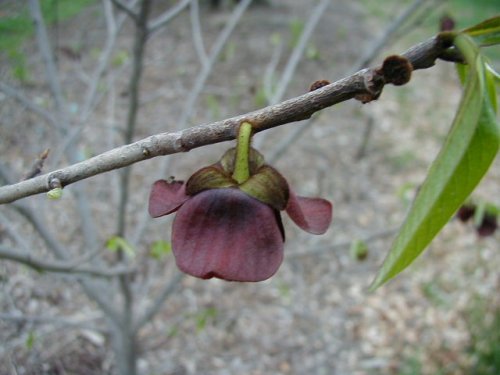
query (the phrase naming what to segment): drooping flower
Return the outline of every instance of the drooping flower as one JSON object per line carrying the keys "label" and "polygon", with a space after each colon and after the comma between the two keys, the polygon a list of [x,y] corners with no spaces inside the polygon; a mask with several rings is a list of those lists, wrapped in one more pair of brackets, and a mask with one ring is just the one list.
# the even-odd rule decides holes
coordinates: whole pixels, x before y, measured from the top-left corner
{"label": "drooping flower", "polygon": [[[172,248],[178,267],[184,272],[193,276],[205,279],[214,277],[231,281],[262,281],[272,276],[282,263],[285,235],[281,219],[280,211],[285,210],[293,221],[302,229],[313,234],[322,234],[329,228],[332,215],[332,204],[322,198],[308,198],[297,196],[291,189],[283,176],[271,166],[267,165],[259,152],[249,147],[249,140],[238,140],[238,147],[227,151],[218,163],[201,169],[193,174],[186,182],[159,180],[153,184],[149,199],[149,212],[152,217],[159,217],[176,212],[172,230]],[[244,141],[247,147],[241,145]]]}

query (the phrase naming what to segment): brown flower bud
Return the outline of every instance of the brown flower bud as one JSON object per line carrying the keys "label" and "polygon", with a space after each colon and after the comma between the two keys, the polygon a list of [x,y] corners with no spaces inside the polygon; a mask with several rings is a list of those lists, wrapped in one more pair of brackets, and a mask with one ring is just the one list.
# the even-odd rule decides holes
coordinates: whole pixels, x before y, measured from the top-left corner
{"label": "brown flower bud", "polygon": [[402,56],[398,55],[393,55],[386,58],[383,63],[381,70],[381,72],[385,79],[386,83],[391,83],[397,86],[406,84],[410,79],[413,68],[411,62],[406,58]]}
{"label": "brown flower bud", "polygon": [[327,80],[317,80],[319,81],[315,81],[310,87],[309,92],[314,91],[320,88],[330,84],[331,83]]}

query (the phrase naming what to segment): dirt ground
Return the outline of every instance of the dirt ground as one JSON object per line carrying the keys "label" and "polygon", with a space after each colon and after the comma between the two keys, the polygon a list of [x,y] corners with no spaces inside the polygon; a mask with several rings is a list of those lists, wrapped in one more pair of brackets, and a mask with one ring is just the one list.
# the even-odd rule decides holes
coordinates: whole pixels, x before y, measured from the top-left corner
{"label": "dirt ground", "polygon": [[[186,276],[157,316],[141,332],[139,369],[142,374],[245,374],[249,375],[280,374],[467,374],[474,358],[467,352],[471,344],[470,314],[484,306],[485,321],[500,304],[500,270],[499,235],[480,239],[472,226],[451,221],[422,257],[403,274],[373,293],[366,292],[414,195],[447,132],[460,96],[460,87],[451,65],[441,62],[431,69],[417,72],[406,87],[386,87],[379,101],[363,105],[358,102],[344,103],[323,111],[314,124],[274,163],[298,193],[307,196],[321,196],[334,202],[334,220],[327,234],[320,236],[305,234],[284,217],[287,238],[284,263],[274,277],[262,283],[230,283],[217,280],[203,281]],[[18,312],[27,315],[88,322],[88,327],[55,324],[48,318],[47,323],[0,320],[0,375],[16,369],[18,374],[99,374],[111,371],[112,356],[104,334],[92,326],[103,326],[102,319],[70,278],[38,273],[4,261],[0,265],[0,304],[2,313]],[[255,109],[260,105],[259,94],[278,39],[284,44],[277,67],[276,82],[291,52],[293,22],[305,21],[311,10],[310,1],[271,1],[271,7],[252,7],[243,18],[216,65],[188,121],[188,126],[206,123]],[[136,139],[174,129],[200,67],[190,34],[188,15],[184,13],[149,41],[142,87],[142,100]],[[307,91],[310,84],[319,79],[337,80],[351,73],[354,63],[388,23],[371,15],[362,3],[333,1],[318,26],[284,97],[292,97]],[[128,23],[117,41],[116,60],[103,82],[109,88],[84,129],[79,146],[83,159],[119,145],[127,108],[127,84],[133,28]],[[53,150],[45,166],[48,171],[67,164],[49,127],[4,95],[0,99],[0,156],[20,176],[46,146]],[[85,75],[96,63],[96,48],[102,45],[105,29],[100,7],[94,6],[58,26],[59,47],[78,48],[82,56],[77,61],[63,52],[57,53],[65,92],[77,112]],[[201,148],[172,156],[165,174],[162,157],[138,164],[132,170],[132,193],[128,218],[130,238],[135,238],[146,212],[150,183],[171,175],[183,180],[202,166],[214,163],[230,143]],[[137,247],[137,262],[144,271],[146,286],[136,293],[151,296],[176,274],[172,255],[160,261],[146,257],[150,244],[159,239],[169,240],[171,217],[146,221],[146,230]],[[70,187],[61,202],[48,202],[42,197],[28,198],[44,213],[68,251],[78,256],[81,239]],[[117,172],[94,177],[83,184],[93,198],[92,211],[104,245],[115,229]],[[32,79],[23,86],[11,80],[6,62],[0,68],[2,79],[20,87],[34,100],[42,104],[49,100],[40,58],[32,40],[25,44]],[[225,8],[214,13],[203,10],[202,25],[206,46],[211,46],[231,12]],[[474,196],[499,205],[500,166],[498,158]],[[298,124],[289,124],[255,136],[262,154],[272,154],[275,148]],[[47,254],[40,240],[33,238],[32,229],[12,209],[1,207],[2,213],[38,254]],[[357,261],[348,249],[354,239],[367,239],[368,257]],[[363,158],[356,157],[368,122],[373,120],[373,130]],[[411,46],[410,36],[387,48],[386,53],[398,53]],[[9,244],[10,239],[0,233],[0,243]]]}

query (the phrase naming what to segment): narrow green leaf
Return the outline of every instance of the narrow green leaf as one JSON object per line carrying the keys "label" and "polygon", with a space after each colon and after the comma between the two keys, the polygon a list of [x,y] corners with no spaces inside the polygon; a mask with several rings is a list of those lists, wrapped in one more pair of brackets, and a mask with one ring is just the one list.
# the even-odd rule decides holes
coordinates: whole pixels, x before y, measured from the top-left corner
{"label": "narrow green leaf", "polygon": [[485,75],[485,79],[486,89],[491,103],[494,111],[496,114],[497,110],[497,97],[496,93],[495,80],[499,78],[497,72],[488,64],[486,64]]}
{"label": "narrow green leaf", "polygon": [[500,15],[486,20],[474,26],[468,28],[462,31],[474,39],[476,43],[482,46],[489,46],[497,44],[500,44]]}
{"label": "narrow green leaf", "polygon": [[467,59],[470,69],[463,95],[449,134],[439,154],[433,163],[405,221],[389,253],[370,288],[373,290],[395,276],[411,264],[422,252],[467,198],[485,174],[498,152],[500,140],[499,130],[490,96],[487,91],[485,80],[485,63],[471,39],[464,35],[458,35],[454,43]]}
{"label": "narrow green leaf", "polygon": [[488,73],[492,76],[494,81],[498,81],[495,83],[500,83],[500,73],[499,73],[492,68],[490,64],[487,64],[487,69]]}

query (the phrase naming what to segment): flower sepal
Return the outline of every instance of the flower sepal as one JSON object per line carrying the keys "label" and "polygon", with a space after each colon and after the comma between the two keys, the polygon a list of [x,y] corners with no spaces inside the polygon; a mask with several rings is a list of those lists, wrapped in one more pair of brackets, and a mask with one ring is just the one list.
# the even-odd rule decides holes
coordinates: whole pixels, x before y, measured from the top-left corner
{"label": "flower sepal", "polygon": [[286,208],[289,196],[289,189],[287,181],[285,179],[277,170],[270,166],[264,165],[246,181],[238,187],[239,189],[248,195],[280,211]]}
{"label": "flower sepal", "polygon": [[216,164],[211,166],[205,167],[199,170],[192,175],[188,180],[186,184],[186,194],[192,196],[205,190],[212,189],[233,187],[238,185],[235,180]]}

